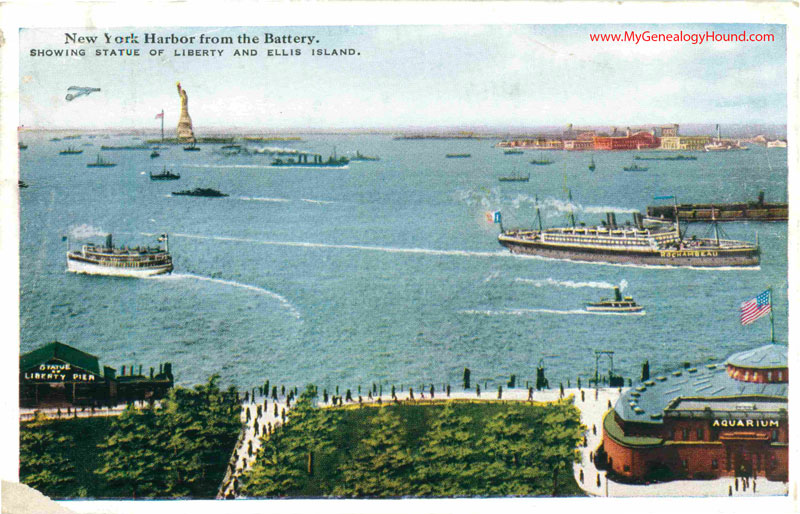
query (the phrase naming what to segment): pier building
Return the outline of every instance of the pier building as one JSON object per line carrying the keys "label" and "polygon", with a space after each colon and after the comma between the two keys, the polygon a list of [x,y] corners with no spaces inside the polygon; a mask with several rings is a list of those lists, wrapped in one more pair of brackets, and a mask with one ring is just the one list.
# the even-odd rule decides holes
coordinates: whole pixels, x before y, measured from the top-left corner
{"label": "pier building", "polygon": [[660,139],[650,132],[643,131],[633,133],[629,133],[624,136],[597,136],[593,138],[594,146],[594,150],[633,150],[649,148],[658,148],[660,144]]}
{"label": "pier building", "polygon": [[731,355],[725,362],[685,368],[650,379],[624,392],[603,420],[603,442],[599,454],[608,469],[619,477],[641,482],[679,478],[710,479],[725,476],[765,477],[771,480],[785,481],[788,476],[788,383],[787,346],[773,343]]}
{"label": "pier building", "polygon": [[151,367],[149,377],[142,374],[142,365],[137,374],[134,366],[122,366],[120,376],[113,367],[101,366],[97,357],[65,344],[55,341],[20,356],[19,399],[21,408],[93,406],[106,406],[129,402],[163,398],[174,385],[171,362],[160,365],[158,375]]}
{"label": "pier building", "polygon": [[660,148],[666,150],[682,150],[703,151],[706,144],[711,142],[711,136],[662,136]]}

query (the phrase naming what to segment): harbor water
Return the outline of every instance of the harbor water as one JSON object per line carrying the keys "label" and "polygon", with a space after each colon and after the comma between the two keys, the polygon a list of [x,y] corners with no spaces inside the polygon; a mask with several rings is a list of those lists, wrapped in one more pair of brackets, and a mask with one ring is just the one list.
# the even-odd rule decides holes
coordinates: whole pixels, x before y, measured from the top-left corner
{"label": "harbor water", "polygon": [[[575,263],[512,255],[496,242],[500,226],[487,222],[485,212],[500,210],[505,228],[533,226],[537,200],[545,226],[564,226],[571,209],[579,223],[596,224],[612,209],[619,223],[652,203],[656,195],[675,195],[680,203],[754,201],[762,189],[768,201],[787,201],[787,150],[752,146],[749,151],[696,153],[696,161],[633,161],[648,152],[535,152],[506,156],[493,139],[398,140],[386,135],[306,135],[296,142],[244,142],[249,154],[225,155],[219,145],[201,144],[200,152],[185,152],[181,146],[164,147],[156,160],[146,150],[100,151],[100,145],[134,145],[143,142],[129,135],[50,141],[57,133],[23,133],[28,149],[20,151],[20,178],[30,186],[21,190],[21,353],[57,340],[98,356],[102,364],[117,367],[172,362],[178,384],[193,385],[219,372],[224,383],[249,388],[265,382],[347,388],[376,383],[418,387],[424,383],[459,385],[464,367],[471,368],[473,380],[495,388],[515,373],[518,384],[535,380],[535,367],[541,362],[552,385],[594,375],[596,350],[613,350],[615,372],[636,379],[646,358],[654,373],[720,358],[770,341],[769,320],[740,326],[739,304],[772,286],[776,340],[787,341],[787,223],[721,223],[726,238],[760,242],[762,264],[756,269],[686,269]],[[64,235],[74,248],[85,241],[99,242],[111,232],[117,245],[156,244],[156,236],[167,232],[175,267],[173,274],[148,280],[67,274]],[[351,162],[346,169],[274,168],[266,151],[273,147],[342,155],[377,155],[382,160]],[[584,303],[610,296],[615,284],[646,308],[643,317],[585,312]],[[170,192],[209,186],[230,195],[224,198],[177,197]],[[182,175],[178,181],[151,181],[148,174],[165,167]],[[112,168],[86,168],[98,155],[119,164]],[[710,224],[689,225],[688,235],[708,236]],[[498,182],[498,177],[530,173],[530,182]],[[68,144],[85,150],[81,155],[58,155]],[[634,162],[650,168],[642,172],[622,171]],[[546,157],[555,163],[534,167],[528,161]],[[447,153],[470,153],[470,158],[446,159]],[[592,156],[598,168],[587,170]]]}

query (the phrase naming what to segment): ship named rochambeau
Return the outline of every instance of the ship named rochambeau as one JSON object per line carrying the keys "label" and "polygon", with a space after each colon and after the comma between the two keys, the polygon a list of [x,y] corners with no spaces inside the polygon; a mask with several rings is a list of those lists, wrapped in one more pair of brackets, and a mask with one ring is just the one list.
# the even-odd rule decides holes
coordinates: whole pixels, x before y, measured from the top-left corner
{"label": "ship named rochambeau", "polygon": [[633,214],[634,224],[617,225],[614,213],[607,213],[607,220],[602,225],[589,227],[584,225],[555,228],[539,229],[515,229],[502,231],[498,238],[500,244],[508,248],[512,253],[527,254],[556,259],[578,261],[663,266],[719,267],[740,266],[758,266],[761,252],[757,243],[720,239],[717,231],[714,239],[699,239],[695,237],[686,240],[681,236],[679,223],[661,219],[645,218],[638,212]]}

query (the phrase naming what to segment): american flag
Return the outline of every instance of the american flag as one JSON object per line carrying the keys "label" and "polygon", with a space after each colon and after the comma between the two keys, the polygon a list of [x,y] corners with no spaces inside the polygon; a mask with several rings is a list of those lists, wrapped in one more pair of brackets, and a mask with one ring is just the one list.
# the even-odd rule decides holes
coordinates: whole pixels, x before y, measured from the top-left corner
{"label": "american flag", "polygon": [[771,297],[770,290],[766,290],[754,298],[746,301],[741,304],[741,314],[740,319],[742,325],[747,325],[752,323],[758,319],[771,312]]}

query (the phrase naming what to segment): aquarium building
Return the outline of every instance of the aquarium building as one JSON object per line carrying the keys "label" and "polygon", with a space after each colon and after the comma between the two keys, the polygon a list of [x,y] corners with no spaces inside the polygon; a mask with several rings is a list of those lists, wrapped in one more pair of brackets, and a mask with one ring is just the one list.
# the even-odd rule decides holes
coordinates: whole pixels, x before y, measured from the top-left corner
{"label": "aquarium building", "polygon": [[725,362],[685,368],[647,380],[623,393],[615,406],[604,416],[602,451],[605,455],[607,468],[616,475],[636,481],[646,481],[680,478],[710,479],[725,476],[765,477],[771,480],[786,480],[788,476],[788,379],[787,346],[774,343],[731,355]]}
{"label": "aquarium building", "polygon": [[120,375],[112,368],[105,366],[101,367],[97,357],[65,344],[56,341],[47,344],[20,357],[19,387],[21,408],[67,407],[86,406],[106,406],[135,401],[163,398],[174,384],[171,363],[161,364],[157,375],[152,367],[149,376],[143,376],[141,365],[137,374],[134,366],[122,366]]}

